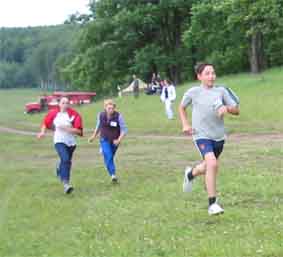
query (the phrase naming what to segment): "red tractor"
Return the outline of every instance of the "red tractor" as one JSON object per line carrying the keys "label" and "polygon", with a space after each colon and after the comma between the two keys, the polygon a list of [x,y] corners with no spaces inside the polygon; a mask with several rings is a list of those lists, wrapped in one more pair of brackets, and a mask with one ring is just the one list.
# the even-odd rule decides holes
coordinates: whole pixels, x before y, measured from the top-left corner
{"label": "red tractor", "polygon": [[42,108],[40,104],[41,103],[34,102],[30,102],[32,103],[27,103],[25,106],[25,112],[31,114],[39,112],[43,109]]}
{"label": "red tractor", "polygon": [[25,111],[30,114],[37,113],[42,111],[49,110],[58,106],[58,103],[61,97],[66,97],[68,98],[71,105],[75,105],[88,104],[92,102],[94,97],[96,96],[96,92],[55,92],[51,95],[46,95],[42,96],[39,98],[39,102],[35,102],[27,103],[25,106]]}

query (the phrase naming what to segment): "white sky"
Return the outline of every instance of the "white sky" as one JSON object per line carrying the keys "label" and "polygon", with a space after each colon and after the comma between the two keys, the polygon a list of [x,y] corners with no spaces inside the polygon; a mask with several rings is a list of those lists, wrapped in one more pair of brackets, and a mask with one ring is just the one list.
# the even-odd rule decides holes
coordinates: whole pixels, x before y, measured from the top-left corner
{"label": "white sky", "polygon": [[82,13],[88,13],[88,6],[89,0],[0,0],[0,27],[22,27],[33,26],[52,25],[61,24],[67,19],[69,15],[77,12]]}

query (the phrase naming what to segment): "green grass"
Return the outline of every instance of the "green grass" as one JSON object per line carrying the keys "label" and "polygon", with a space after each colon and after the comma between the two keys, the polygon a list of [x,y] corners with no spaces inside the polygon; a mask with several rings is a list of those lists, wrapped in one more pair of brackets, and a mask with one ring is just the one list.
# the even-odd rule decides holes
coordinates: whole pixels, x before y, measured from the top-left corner
{"label": "green grass", "polygon": [[[112,186],[104,168],[97,141],[92,145],[87,144],[86,138],[79,139],[74,158],[73,180],[76,190],[72,196],[63,195],[61,186],[54,175],[54,169],[57,159],[50,137],[38,142],[34,137],[0,133],[0,166],[0,257],[157,257],[161,256],[180,257],[279,257],[283,256],[283,210],[282,141],[279,136],[262,135],[258,133],[280,132],[283,125],[281,120],[281,82],[283,77],[279,68],[265,72],[263,78],[245,74],[219,79],[228,84],[241,96],[241,117],[229,118],[228,123],[229,130],[233,132],[246,132],[248,136],[233,136],[227,142],[222,158],[218,186],[221,202],[225,208],[225,214],[217,217],[208,217],[206,196],[202,178],[196,180],[192,194],[182,194],[182,172],[185,166],[194,163],[200,158],[190,139],[155,137],[137,137],[133,135],[179,135],[180,127],[178,120],[171,122],[166,121],[163,107],[156,97],[142,97],[135,102],[130,96],[117,100],[119,108],[124,115],[130,128],[130,134],[118,151],[117,161],[118,171],[121,182],[118,186]],[[0,98],[1,114],[1,125],[35,130],[42,115],[23,116],[20,106],[29,98],[30,93],[35,96],[37,92],[29,91],[1,91]],[[96,114],[101,108],[101,102],[88,106],[80,108],[88,128],[94,126]],[[179,99],[188,86],[178,88]]]}
{"label": "green grass", "polygon": [[[201,178],[195,185],[193,194],[187,196],[181,192],[182,176],[181,172],[184,166],[198,159],[198,155],[190,142],[184,144],[182,140],[146,141],[139,139],[128,139],[118,153],[118,164],[121,181],[119,186],[111,186],[98,153],[97,144],[93,147],[81,141],[74,162],[73,182],[76,187],[76,193],[69,197],[62,195],[62,189],[54,175],[54,168],[56,157],[49,140],[39,142],[29,137],[25,137],[1,135],[1,162],[5,168],[2,168],[0,183],[1,206],[0,217],[1,241],[0,256],[143,256],[283,256],[282,239],[283,233],[282,210],[283,195],[281,189],[283,181],[282,175],[281,156],[282,151],[280,142],[275,141],[264,149],[260,149],[261,143],[257,140],[240,142],[241,148],[235,141],[228,142],[223,158],[223,163],[218,183],[221,199],[226,211],[224,215],[217,217],[208,217],[206,198]],[[164,162],[165,154],[170,152],[167,158],[173,161],[168,164]]]}
{"label": "green grass", "polygon": [[[283,77],[283,68],[278,68],[269,70],[260,75],[243,74],[223,77],[219,79],[217,83],[226,85],[232,88],[240,98],[241,104],[241,113],[240,117],[227,117],[226,122],[226,126],[229,132],[243,132],[262,133],[281,132],[283,129],[283,107],[283,96],[283,89],[282,85]],[[132,96],[117,99],[118,108],[124,115],[129,126],[131,133],[136,134],[154,134],[173,135],[180,134],[180,127],[179,120],[168,121],[164,113],[164,107],[157,96],[149,96],[143,95],[136,101]],[[1,106],[5,107],[0,112],[0,124],[5,125],[11,125],[15,127],[33,130],[37,129],[43,114],[39,115],[23,115],[24,103],[31,101],[36,101],[37,97],[40,92],[28,90],[15,90],[13,91],[1,91],[0,98]],[[85,126],[88,128],[94,128],[97,113],[102,110],[102,101],[93,104],[84,106],[78,109],[83,115]],[[174,106],[175,114],[177,111],[177,107],[185,91],[198,82],[193,82],[177,88],[177,99]]]}
{"label": "green grass", "polygon": [[[223,84],[232,88],[240,98],[241,104],[241,113],[240,117],[228,117],[226,120],[226,126],[229,132],[243,132],[262,133],[279,132],[283,130],[283,108],[280,107],[283,106],[283,89],[282,85],[283,77],[283,68],[276,68],[278,69],[269,70],[260,75],[243,74],[225,77],[218,79],[218,84]],[[131,132],[137,134],[154,134],[175,135],[180,133],[180,124],[178,119],[173,121],[168,121],[164,113],[164,107],[157,96],[144,96],[136,101],[131,97],[122,98],[117,100],[118,107],[125,116],[129,125]],[[96,114],[102,109],[102,104],[100,101],[98,104],[94,104],[90,107],[83,107],[82,111],[85,121],[86,127],[93,127]],[[176,114],[178,105],[185,91],[190,87],[198,83],[194,82],[182,86],[177,89],[177,99],[174,106]]]}
{"label": "green grass", "polygon": [[43,93],[42,91],[34,89],[11,89],[7,90],[0,90],[0,126],[12,127],[15,128],[30,129],[34,125],[39,126],[36,124],[32,124],[33,119],[38,120],[38,117],[32,117],[31,115],[25,114],[25,104],[31,102],[35,102],[39,101],[39,95]]}
{"label": "green grass", "polygon": [[[227,128],[229,132],[244,132],[262,133],[279,132],[283,130],[283,108],[280,107],[283,106],[283,89],[282,85],[283,77],[283,68],[279,68],[267,71],[261,75],[239,74],[241,75],[223,77],[218,80],[218,84],[223,84],[232,88],[240,98],[241,104],[241,113],[240,117],[227,117],[226,122]],[[167,121],[164,111],[164,107],[157,96],[144,96],[136,101],[131,97],[117,99],[117,103],[119,108],[126,118],[132,133],[145,134],[168,134],[175,135],[180,133],[180,126],[178,118],[174,122]],[[85,122],[87,127],[93,127],[96,115],[102,108],[101,102],[90,107],[81,108],[84,115]],[[174,106],[176,114],[178,105],[185,91],[190,87],[197,83],[190,83],[182,86],[177,89],[177,99]]]}

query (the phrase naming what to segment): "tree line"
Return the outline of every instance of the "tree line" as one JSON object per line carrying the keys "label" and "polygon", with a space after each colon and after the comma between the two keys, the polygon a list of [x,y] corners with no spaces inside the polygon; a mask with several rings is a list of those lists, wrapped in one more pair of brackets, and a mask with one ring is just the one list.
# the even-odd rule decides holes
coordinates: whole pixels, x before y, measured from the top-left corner
{"label": "tree line", "polygon": [[194,67],[197,62],[204,61],[213,63],[216,67],[218,74],[225,74],[241,72],[259,73],[266,68],[283,65],[283,0],[259,0],[255,1],[245,0],[101,0],[92,2],[90,8],[92,12],[93,19],[85,26],[79,39],[78,51],[70,63],[64,69],[65,78],[80,88],[93,89],[101,93],[115,92],[117,84],[122,84],[129,80],[131,74],[136,74],[144,80],[149,80],[152,73],[157,71],[164,77],[170,78],[177,84],[185,80],[194,80]]}
{"label": "tree line", "polygon": [[67,65],[75,53],[75,47],[74,47],[79,31],[79,26],[75,24],[70,24],[66,25],[54,26],[47,27],[25,28],[0,28],[0,88],[31,87],[39,87],[45,89],[51,88],[54,89],[68,86],[60,71],[63,66]]}

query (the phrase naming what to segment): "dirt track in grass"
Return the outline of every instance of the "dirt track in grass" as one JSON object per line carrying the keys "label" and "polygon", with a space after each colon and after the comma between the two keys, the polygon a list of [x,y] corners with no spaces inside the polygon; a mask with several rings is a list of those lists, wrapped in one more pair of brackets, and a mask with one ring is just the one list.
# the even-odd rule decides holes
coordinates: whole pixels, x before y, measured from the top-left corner
{"label": "dirt track in grass", "polygon": [[[280,140],[283,139],[283,133],[257,133],[234,133],[229,135],[228,136],[229,140],[238,141],[260,141],[266,143],[272,141]],[[173,135],[164,135],[144,134],[129,134],[128,137],[130,138],[154,140],[185,140],[189,138],[180,134],[175,136]],[[26,136],[36,136],[37,133],[33,131],[23,130],[13,128],[5,127],[0,126],[0,133],[7,133]],[[91,133],[91,129],[85,129],[85,134],[87,135]],[[51,136],[51,133],[47,134]]]}

